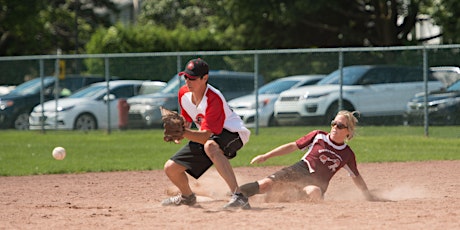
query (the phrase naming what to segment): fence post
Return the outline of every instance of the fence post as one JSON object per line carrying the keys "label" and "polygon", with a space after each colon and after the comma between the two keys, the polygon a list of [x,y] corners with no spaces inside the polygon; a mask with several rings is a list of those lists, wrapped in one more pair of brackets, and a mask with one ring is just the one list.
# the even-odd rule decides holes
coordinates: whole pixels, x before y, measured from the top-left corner
{"label": "fence post", "polygon": [[107,120],[108,126],[107,131],[109,135],[111,133],[111,129],[110,125],[111,121],[110,104],[110,97],[109,99],[110,92],[110,88],[109,83],[110,79],[109,72],[109,61],[107,57],[105,58],[104,59],[105,74],[106,82],[106,86],[107,92],[106,90],[107,106],[107,115],[108,119]]}
{"label": "fence post", "polygon": [[45,103],[44,94],[44,61],[43,59],[39,59],[39,73],[41,81],[40,97],[41,113],[41,132],[44,133],[45,133],[44,122],[44,116],[45,118],[44,111],[44,101]]}
{"label": "fence post", "polygon": [[57,116],[59,111],[58,110],[59,93],[59,84],[60,68],[59,64],[60,60],[60,56],[62,53],[61,49],[57,49],[57,57],[55,61],[55,83],[54,90],[55,108],[55,130],[59,129],[58,128],[58,116]]}
{"label": "fence post", "polygon": [[[181,72],[183,70],[182,57],[181,55],[177,55],[177,63],[176,67],[177,71],[175,72],[177,73]],[[181,112],[181,108],[179,104],[179,102],[177,99],[175,102],[178,109],[178,113],[180,114]],[[178,89],[182,88],[181,87],[181,76],[178,76],[177,81],[178,79]]]}
{"label": "fence post", "polygon": [[258,90],[258,85],[259,67],[259,58],[258,54],[254,54],[254,84],[255,100],[256,104],[255,105],[255,134],[258,135],[259,133],[259,114],[258,107],[259,109]]}
{"label": "fence post", "polygon": [[426,137],[430,136],[429,135],[429,126],[428,107],[428,79],[427,72],[428,68],[427,53],[425,45],[423,48],[423,72],[424,88],[425,92],[424,93],[424,132]]}
{"label": "fence post", "polygon": [[340,48],[339,53],[339,67],[340,71],[339,86],[339,96],[338,111],[343,110],[343,52],[342,48]]}

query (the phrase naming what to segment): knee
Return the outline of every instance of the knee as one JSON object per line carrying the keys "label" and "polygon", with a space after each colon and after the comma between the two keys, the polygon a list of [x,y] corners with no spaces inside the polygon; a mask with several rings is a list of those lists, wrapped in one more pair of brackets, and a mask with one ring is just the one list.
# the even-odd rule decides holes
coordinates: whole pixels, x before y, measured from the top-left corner
{"label": "knee", "polygon": [[311,185],[304,187],[303,191],[304,190],[308,196],[308,198],[312,201],[319,201],[323,199],[323,195],[321,189],[319,187]]}
{"label": "knee", "polygon": [[207,141],[204,145],[204,150],[205,152],[211,160],[216,157],[216,154],[221,154],[222,152],[222,151],[219,146],[215,141]]}
{"label": "knee", "polygon": [[176,167],[175,168],[176,163],[174,161],[170,160],[168,160],[164,165],[164,172],[168,175],[169,175],[176,171],[175,169]]}
{"label": "knee", "polygon": [[259,186],[259,193],[263,194],[271,190],[274,183],[275,182],[271,179],[267,177],[267,178],[262,179],[257,181],[257,182]]}

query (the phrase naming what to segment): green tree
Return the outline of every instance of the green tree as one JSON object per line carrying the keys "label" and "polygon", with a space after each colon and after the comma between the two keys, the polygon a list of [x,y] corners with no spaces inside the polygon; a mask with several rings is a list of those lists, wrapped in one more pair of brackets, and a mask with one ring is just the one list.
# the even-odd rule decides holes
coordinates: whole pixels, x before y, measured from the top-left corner
{"label": "green tree", "polygon": [[42,30],[42,26],[40,20],[37,20],[37,14],[44,6],[42,1],[30,0],[18,1],[4,0],[0,0],[0,56],[25,54],[20,51],[25,50],[34,54],[39,53],[40,48],[37,44],[44,42],[45,34]]}
{"label": "green tree", "polygon": [[[149,24],[134,26],[127,26],[118,24],[107,29],[101,28],[93,34],[92,38],[86,45],[87,53],[115,53],[150,52],[163,52],[186,51],[206,50],[210,51],[224,49],[228,49],[229,47],[221,45],[214,35],[208,30],[204,28],[191,30],[182,25],[178,25],[175,29],[170,30],[161,25],[155,26]],[[167,67],[171,63],[175,63],[175,57],[170,58],[164,58],[154,61],[149,60],[125,59],[112,59],[110,70],[120,76],[126,76],[137,79],[151,79],[151,73],[155,73],[162,68],[163,80],[167,80],[177,71],[174,65]],[[104,68],[103,60],[99,59],[89,59],[84,61],[90,73],[102,73]],[[152,64],[142,66],[142,71],[139,71],[138,62],[148,62]]]}
{"label": "green tree", "polygon": [[222,0],[214,2],[218,7],[214,7],[215,13],[211,21],[219,31],[224,31],[225,37],[237,49],[247,49],[319,47],[356,46],[384,46],[408,44],[407,36],[414,28],[419,7],[429,1],[423,0],[404,1],[398,0],[331,0],[327,1],[301,0],[288,1],[282,0]]}
{"label": "green tree", "polygon": [[[117,12],[117,8],[113,2],[109,0],[27,0],[18,1],[10,0],[0,0],[0,55],[17,55],[50,54],[55,53],[58,48],[65,53],[72,53],[82,48],[82,44],[86,43],[96,28],[100,26],[109,27],[111,24],[108,12]],[[104,14],[96,13],[95,9],[106,9]]]}
{"label": "green tree", "polygon": [[431,11],[427,12],[431,14],[437,23],[437,24],[442,26],[443,34],[443,42],[450,44],[456,43],[460,43],[460,1],[456,0],[439,0],[439,4],[434,4]]}
{"label": "green tree", "polygon": [[207,18],[213,14],[212,7],[214,5],[212,1],[188,0],[142,0],[142,9],[138,19],[139,24],[160,25],[172,30],[179,26],[184,26],[190,29],[205,28],[209,26]]}

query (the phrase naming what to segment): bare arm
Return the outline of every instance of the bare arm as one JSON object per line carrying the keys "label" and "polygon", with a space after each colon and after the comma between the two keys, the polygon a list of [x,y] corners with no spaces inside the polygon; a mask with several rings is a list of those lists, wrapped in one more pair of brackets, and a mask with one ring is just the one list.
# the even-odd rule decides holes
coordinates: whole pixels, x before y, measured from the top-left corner
{"label": "bare arm", "polygon": [[285,144],[278,147],[264,154],[259,155],[255,157],[251,160],[251,164],[256,163],[260,163],[264,162],[268,159],[272,157],[284,155],[295,151],[299,149],[298,148],[296,142],[292,142]]}
{"label": "bare arm", "polygon": [[367,201],[391,201],[386,199],[380,198],[374,194],[371,193],[368,188],[364,180],[361,175],[358,176],[353,178],[353,181],[355,184],[361,191],[365,197]]}
{"label": "bare arm", "polygon": [[185,131],[183,136],[189,140],[195,142],[202,144],[205,144],[213,133],[208,130],[193,130],[189,128],[185,128]]}
{"label": "bare arm", "polygon": [[364,196],[365,196],[366,200],[371,200],[372,198],[372,196],[364,180],[361,175],[357,176],[352,178],[355,185],[360,189]]}

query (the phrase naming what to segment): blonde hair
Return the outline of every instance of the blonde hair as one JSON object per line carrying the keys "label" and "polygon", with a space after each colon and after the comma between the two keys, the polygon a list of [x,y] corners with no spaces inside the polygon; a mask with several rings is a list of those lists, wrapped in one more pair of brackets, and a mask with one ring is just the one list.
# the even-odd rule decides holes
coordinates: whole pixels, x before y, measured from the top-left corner
{"label": "blonde hair", "polygon": [[342,110],[338,112],[336,116],[340,116],[338,115],[344,116],[347,120],[347,124],[346,124],[348,128],[347,128],[350,134],[347,137],[348,140],[350,140],[354,137],[355,131],[356,125],[357,127],[358,120],[355,115],[355,114],[358,116],[361,114],[357,111],[355,111],[351,112],[346,110]]}

